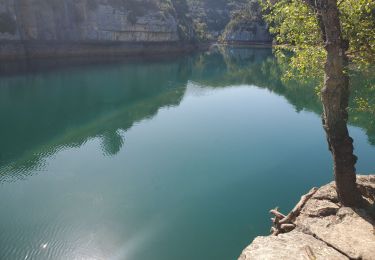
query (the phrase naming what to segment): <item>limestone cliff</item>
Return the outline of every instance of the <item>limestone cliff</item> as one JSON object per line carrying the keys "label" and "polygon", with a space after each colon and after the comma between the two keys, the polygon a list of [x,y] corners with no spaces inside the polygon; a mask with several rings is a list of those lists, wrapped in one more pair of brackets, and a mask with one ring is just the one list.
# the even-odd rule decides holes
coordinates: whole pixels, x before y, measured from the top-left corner
{"label": "limestone cliff", "polygon": [[116,0],[8,0],[2,0],[0,3],[0,40],[53,40],[76,41],[179,41],[179,36],[177,30],[177,22],[172,5],[165,1],[159,0],[128,0],[126,1]]}
{"label": "limestone cliff", "polygon": [[251,42],[249,43],[259,42],[263,43],[272,41],[267,26],[264,22],[261,15],[261,9],[257,0],[188,0],[191,15],[193,19],[197,36],[200,40],[213,41],[219,40],[223,42],[237,43]]}
{"label": "limestone cliff", "polygon": [[264,21],[261,14],[261,8],[258,1],[253,0],[249,0],[246,4],[235,10],[232,15],[231,21],[227,25],[224,32],[221,37],[221,41],[229,43],[244,43],[248,42],[253,43],[272,43],[272,38],[268,30],[268,26]]}
{"label": "limestone cliff", "polygon": [[268,31],[268,27],[265,23],[261,21],[243,20],[233,20],[233,22],[228,25],[226,29],[221,38],[221,41],[228,43],[240,43],[238,44],[247,43],[272,43],[272,38]]}
{"label": "limestone cliff", "polygon": [[[24,57],[94,55],[131,55],[161,52],[169,52],[185,50],[196,46],[197,41],[216,41],[220,38],[228,42],[245,41],[266,41],[270,38],[265,25],[260,18],[260,11],[249,4],[254,0],[0,0],[0,58],[9,57]],[[252,11],[250,16],[243,16],[242,10],[248,10]]]}
{"label": "limestone cliff", "polygon": [[[49,41],[49,47],[55,44],[60,45],[66,42],[70,49],[75,48],[77,43],[148,43],[175,43],[191,41],[194,37],[194,32],[190,30],[188,35],[184,35],[179,24],[183,17],[180,17],[180,12],[174,6],[173,1],[167,0],[0,0],[0,53],[20,52],[20,47],[10,45],[9,41],[25,44],[25,52],[34,53],[43,49],[35,46],[36,42],[44,44]],[[52,53],[59,51],[54,47]],[[85,49],[89,48],[86,44]]]}

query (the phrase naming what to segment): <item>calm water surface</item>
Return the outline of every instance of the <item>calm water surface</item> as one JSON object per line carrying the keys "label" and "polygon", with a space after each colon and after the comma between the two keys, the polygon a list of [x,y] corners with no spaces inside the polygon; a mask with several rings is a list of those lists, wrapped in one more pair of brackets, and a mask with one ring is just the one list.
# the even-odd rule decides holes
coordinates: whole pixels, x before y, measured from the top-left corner
{"label": "calm water surface", "polygon": [[[267,49],[240,49],[228,48],[192,56],[158,60],[138,60],[105,64],[64,66],[52,69],[46,62],[24,65],[23,73],[9,69],[0,76],[0,259],[134,259],[183,260],[236,259],[244,247],[257,235],[268,234],[270,226],[268,210],[278,205],[286,213],[309,188],[331,181],[331,161],[320,120],[320,104],[313,88],[283,84],[271,51]],[[374,128],[372,118],[364,118],[362,123],[353,123],[350,130],[355,142],[356,153],[359,157],[358,172],[375,172]]]}

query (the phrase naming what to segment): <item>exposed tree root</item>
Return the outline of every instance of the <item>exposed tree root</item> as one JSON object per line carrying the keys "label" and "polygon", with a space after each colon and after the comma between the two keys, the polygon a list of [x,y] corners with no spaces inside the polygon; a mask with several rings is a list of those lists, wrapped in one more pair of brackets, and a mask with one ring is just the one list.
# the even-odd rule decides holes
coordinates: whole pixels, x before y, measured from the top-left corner
{"label": "exposed tree root", "polygon": [[297,218],[307,201],[317,192],[318,188],[313,188],[306,194],[302,196],[300,200],[290,213],[286,216],[284,214],[280,213],[278,208],[277,208],[270,210],[270,213],[274,215],[275,217],[271,219],[273,223],[273,227],[271,229],[271,233],[276,236],[281,233],[286,233],[292,231],[296,226],[294,223],[295,219]]}

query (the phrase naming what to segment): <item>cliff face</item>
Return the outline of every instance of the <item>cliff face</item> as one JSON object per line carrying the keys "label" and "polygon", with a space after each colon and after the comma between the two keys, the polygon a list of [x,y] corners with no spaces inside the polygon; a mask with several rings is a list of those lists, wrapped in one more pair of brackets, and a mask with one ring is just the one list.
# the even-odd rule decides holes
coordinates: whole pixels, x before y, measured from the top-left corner
{"label": "cliff face", "polygon": [[257,0],[188,0],[191,15],[193,18],[195,29],[198,36],[201,40],[206,40],[213,41],[220,40],[224,42],[271,42],[272,40],[267,27],[262,18],[261,13],[261,9]]}
{"label": "cliff face", "polygon": [[272,38],[268,31],[268,27],[264,22],[260,21],[251,21],[241,20],[239,21],[235,21],[227,27],[222,37],[222,41],[230,43],[241,43],[248,42],[267,43],[272,43]]}
{"label": "cliff face", "polygon": [[246,4],[242,5],[233,12],[231,20],[227,25],[224,32],[221,37],[221,40],[225,42],[230,42],[240,43],[247,42],[268,43],[272,43],[272,38],[268,30],[268,26],[264,21],[261,14],[261,8],[257,0],[249,0]]}
{"label": "cliff face", "polygon": [[195,28],[200,39],[201,40],[217,40],[230,20],[230,14],[232,8],[227,0],[188,0],[189,7],[189,11],[193,19]]}
{"label": "cliff face", "polygon": [[132,42],[139,41],[154,42],[179,41],[178,27],[173,7],[165,1],[161,0],[135,0],[129,1],[111,0],[3,0],[0,3],[0,40],[35,40],[48,41],[52,40],[63,41],[127,41]]}
{"label": "cliff face", "polygon": [[[222,37],[225,28],[237,17],[237,13],[249,6],[249,2],[254,0],[0,0],[0,57],[65,56],[112,54],[116,55],[121,54],[135,54],[185,50],[192,47],[197,40],[208,40],[215,41]],[[223,37],[232,41],[264,41],[265,37],[261,32],[266,32],[265,26],[254,24],[249,28],[231,31]],[[257,34],[250,34],[256,29]],[[258,16],[261,11],[256,11]]]}

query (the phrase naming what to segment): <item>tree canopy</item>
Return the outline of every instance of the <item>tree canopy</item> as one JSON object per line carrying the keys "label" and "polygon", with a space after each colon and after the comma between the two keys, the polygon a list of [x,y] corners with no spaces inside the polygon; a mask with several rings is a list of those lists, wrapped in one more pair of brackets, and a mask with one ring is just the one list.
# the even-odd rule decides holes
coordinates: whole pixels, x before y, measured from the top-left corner
{"label": "tree canopy", "polygon": [[[270,30],[275,36],[277,43],[281,44],[281,49],[288,49],[292,51],[290,72],[295,71],[304,76],[309,74],[320,77],[324,73],[324,79],[321,84],[320,96],[323,106],[322,122],[326,133],[329,149],[332,154],[337,194],[340,202],[346,206],[361,206],[366,205],[356,184],[356,172],[355,165],[358,159],[354,154],[354,146],[347,127],[350,92],[349,81],[350,76],[348,62],[349,54],[353,64],[359,67],[363,65],[368,65],[375,59],[375,2],[371,0],[283,0],[275,1],[265,0],[262,5],[266,20],[270,26]],[[372,108],[368,104],[368,100],[359,100],[363,107]],[[283,52],[278,51],[279,56],[284,58]]]}
{"label": "tree canopy", "polygon": [[[290,50],[295,54],[291,61],[292,67],[302,72],[317,73],[316,68],[324,62],[325,54],[321,37],[321,33],[315,11],[311,8],[302,0],[281,0],[277,1],[265,0],[262,5],[264,16],[270,27],[270,31],[274,36],[277,43]],[[375,1],[371,0],[342,0],[338,2],[343,38],[349,42],[348,54],[352,61],[358,66],[368,65],[375,60]]]}
{"label": "tree canopy", "polygon": [[[316,14],[303,0],[281,0],[275,1],[269,0],[261,1],[264,18],[268,24],[277,44],[275,49],[276,55],[284,70],[283,81],[296,80],[302,83],[314,79],[317,83],[316,88],[318,92],[322,85],[324,72],[323,68],[326,55],[323,44],[322,37]],[[349,74],[354,75],[357,69],[361,69],[361,73],[366,73],[370,75],[374,73],[375,51],[375,1],[371,0],[342,0],[338,2],[343,38],[349,42],[349,48],[347,53],[350,58]],[[375,101],[372,97],[372,95],[357,97],[355,90],[353,93],[356,103],[351,105],[353,109],[369,113],[374,113],[375,109]],[[367,92],[374,93],[375,89],[374,82],[367,83]]]}

